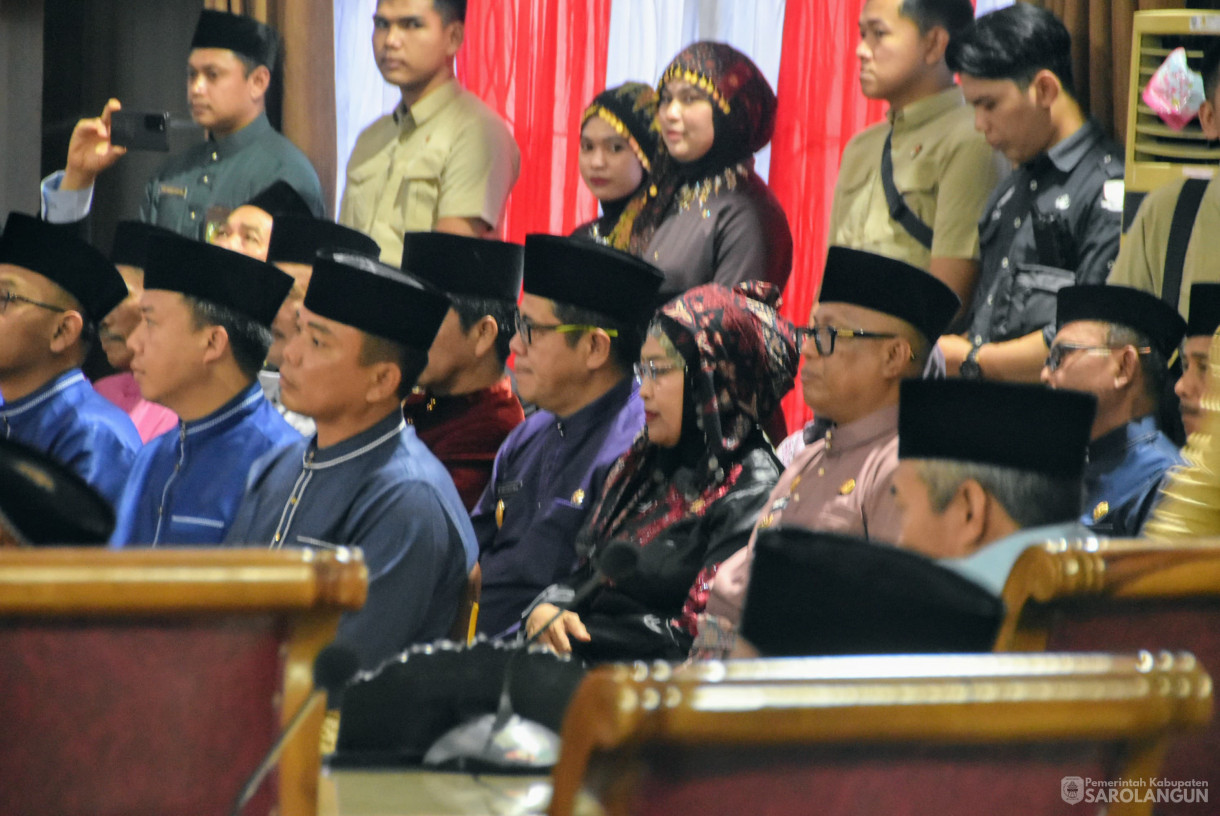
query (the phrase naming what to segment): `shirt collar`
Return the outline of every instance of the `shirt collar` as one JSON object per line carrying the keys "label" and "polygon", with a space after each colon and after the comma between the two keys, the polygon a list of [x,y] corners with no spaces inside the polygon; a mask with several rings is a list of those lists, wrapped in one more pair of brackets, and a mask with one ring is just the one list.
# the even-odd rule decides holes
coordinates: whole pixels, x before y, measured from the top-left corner
{"label": "shirt collar", "polygon": [[228,157],[244,149],[269,133],[273,131],[265,112],[260,112],[258,116],[247,125],[239,130],[224,137],[211,139],[214,151],[221,157]]}
{"label": "shirt collar", "polygon": [[414,392],[407,398],[407,406],[417,411],[428,410],[427,406],[431,404],[431,410],[440,411],[452,406],[457,407],[477,404],[486,402],[497,403],[512,395],[511,379],[504,377],[493,385],[473,392],[451,395],[435,395],[425,390]]}
{"label": "shirt collar", "polygon": [[552,424],[561,436],[579,438],[596,428],[603,427],[609,417],[617,413],[637,392],[638,387],[632,377],[625,377],[600,397],[568,417],[554,417]]}
{"label": "shirt collar", "polygon": [[914,129],[954,109],[965,105],[964,96],[960,87],[955,84],[950,87],[931,95],[918,100],[898,110],[892,108],[885,114],[895,130],[909,130]]}
{"label": "shirt collar", "polygon": [[180,426],[184,435],[189,436],[211,432],[218,433],[229,429],[244,420],[255,411],[266,398],[259,383],[255,381],[214,412],[199,419],[187,422],[180,419]]}
{"label": "shirt collar", "polygon": [[841,455],[856,449],[873,445],[883,438],[897,433],[898,421],[898,405],[889,405],[852,422],[827,428],[824,435],[828,455],[833,450],[834,454]]}
{"label": "shirt collar", "polygon": [[1155,438],[1159,432],[1155,415],[1149,415],[1131,421],[1107,433],[1088,445],[1088,460],[1090,465],[1094,467],[1111,460],[1121,460],[1129,450],[1144,442]]}
{"label": "shirt collar", "polygon": [[379,421],[365,430],[347,439],[324,448],[318,448],[316,435],[308,445],[304,454],[304,466],[309,469],[318,469],[335,466],[360,457],[388,442],[397,439],[407,426],[400,410],[396,409]]}
{"label": "shirt collar", "polygon": [[460,88],[455,78],[450,80],[426,94],[408,109],[400,102],[393,113],[395,122],[401,127],[406,123],[410,123],[415,127],[419,127],[434,116],[459,94]]}
{"label": "shirt collar", "polygon": [[1094,120],[1090,119],[1074,133],[1053,146],[1045,153],[1046,157],[1057,170],[1064,173],[1070,173],[1104,137],[1099,125]]}
{"label": "shirt collar", "polygon": [[69,370],[54,378],[33,392],[19,399],[0,406],[0,416],[11,417],[17,416],[40,405],[47,400],[86,380],[80,369],[75,368]]}

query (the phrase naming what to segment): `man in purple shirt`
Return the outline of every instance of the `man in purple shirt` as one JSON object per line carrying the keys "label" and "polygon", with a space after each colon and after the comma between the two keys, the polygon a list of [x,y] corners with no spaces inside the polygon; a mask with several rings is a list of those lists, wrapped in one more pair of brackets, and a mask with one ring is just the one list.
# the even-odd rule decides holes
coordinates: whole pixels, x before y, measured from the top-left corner
{"label": "man in purple shirt", "polygon": [[607,471],[644,426],[644,411],[631,376],[663,277],[654,267],[632,256],[584,240],[531,234],[525,241],[522,299],[512,342],[518,390],[522,401],[536,404],[539,409],[511,432],[496,457],[492,479],[471,515],[481,552],[482,586],[478,629],[492,636],[516,625],[522,612],[540,591],[570,574],[576,563],[573,541],[600,494]]}

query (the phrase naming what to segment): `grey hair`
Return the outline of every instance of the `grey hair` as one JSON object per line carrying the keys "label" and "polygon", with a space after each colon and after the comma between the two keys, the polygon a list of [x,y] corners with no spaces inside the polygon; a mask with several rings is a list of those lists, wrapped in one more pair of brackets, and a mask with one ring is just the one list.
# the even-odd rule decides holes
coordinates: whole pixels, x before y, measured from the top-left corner
{"label": "grey hair", "polygon": [[934,512],[942,514],[965,481],[974,480],[1001,505],[1011,518],[1023,529],[1074,520],[1081,514],[1084,498],[1083,482],[1080,478],[1055,477],[1036,472],[987,464],[938,459],[914,460],[916,473],[927,488],[929,500]]}

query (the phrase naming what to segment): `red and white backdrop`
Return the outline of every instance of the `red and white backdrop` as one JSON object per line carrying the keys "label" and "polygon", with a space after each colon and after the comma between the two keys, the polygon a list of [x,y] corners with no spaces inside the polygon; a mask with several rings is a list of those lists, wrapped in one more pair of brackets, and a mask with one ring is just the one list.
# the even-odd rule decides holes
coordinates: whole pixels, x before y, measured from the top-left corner
{"label": "red and white backdrop", "polygon": [[[675,53],[690,41],[712,39],[728,42],[754,59],[778,93],[779,104],[775,136],[769,149],[757,156],[757,166],[787,212],[795,243],[794,268],[784,296],[784,314],[800,325],[807,321],[822,273],[830,203],[842,149],[853,134],[884,116],[884,105],[861,97],[856,82],[857,22],[862,0],[527,0],[468,0],[466,44],[458,56],[457,71],[464,85],[505,116],[523,153],[521,175],[510,199],[504,228],[508,240],[522,241],[529,232],[565,233],[596,214],[596,202],[581,183],[577,169],[579,115],[589,100],[603,89],[630,79],[653,83]],[[336,0],[337,148],[342,169],[359,130],[397,103],[397,91],[380,80],[369,49],[373,0]],[[809,416],[797,388],[784,403],[789,429],[799,427]],[[1012,0],[977,0],[980,14]],[[337,187],[341,194],[344,180],[341,168]]]}

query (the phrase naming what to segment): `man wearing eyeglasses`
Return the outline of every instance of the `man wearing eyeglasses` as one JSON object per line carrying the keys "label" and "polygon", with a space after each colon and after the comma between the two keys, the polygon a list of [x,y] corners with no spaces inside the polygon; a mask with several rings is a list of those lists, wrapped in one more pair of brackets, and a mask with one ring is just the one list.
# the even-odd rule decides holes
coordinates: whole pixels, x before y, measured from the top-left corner
{"label": "man wearing eyeglasses", "polygon": [[[782,475],[759,518],[755,530],[781,525],[836,532],[888,543],[897,542],[900,519],[889,488],[898,460],[898,388],[903,379],[920,377],[932,348],[959,309],[960,301],[949,286],[917,267],[885,256],[843,247],[829,248],[821,291],[802,345],[801,379],[805,401],[816,413],[823,435],[802,450]],[[738,623],[748,582],[753,553],[753,536],[749,545],[726,561],[715,576],[707,614]]]}
{"label": "man wearing eyeglasses", "polygon": [[80,369],[91,344],[98,338],[98,323],[127,297],[127,287],[117,269],[96,250],[65,231],[27,215],[11,213],[0,239],[0,392],[5,402],[0,408],[0,435],[43,451],[75,472],[113,504],[118,500],[142,441],[135,427],[124,412],[96,393]]}
{"label": "man wearing eyeglasses", "polygon": [[1098,406],[1092,427],[1085,476],[1086,501],[1081,522],[1099,534],[1137,537],[1152,507],[1168,469],[1185,463],[1174,444],[1158,427],[1156,416],[1168,369],[1168,360],[1183,338],[1187,325],[1175,309],[1153,295],[1122,286],[1083,285],[1063,288],[1057,295],[1057,331],[1040,377],[1053,388],[1083,391],[1097,396]]}
{"label": "man wearing eyeglasses", "polygon": [[495,460],[491,481],[471,515],[479,545],[483,580],[478,630],[496,636],[519,622],[521,613],[541,591],[571,575],[577,561],[575,535],[598,500],[609,468],[644,427],[643,407],[631,376],[663,277],[654,267],[632,256],[585,240],[530,234],[525,241],[522,301],[519,307],[516,334],[511,341],[519,396],[540,409],[511,431]]}

